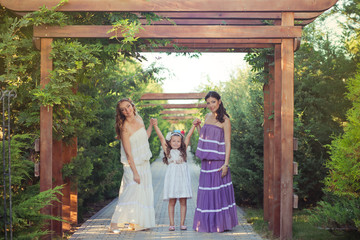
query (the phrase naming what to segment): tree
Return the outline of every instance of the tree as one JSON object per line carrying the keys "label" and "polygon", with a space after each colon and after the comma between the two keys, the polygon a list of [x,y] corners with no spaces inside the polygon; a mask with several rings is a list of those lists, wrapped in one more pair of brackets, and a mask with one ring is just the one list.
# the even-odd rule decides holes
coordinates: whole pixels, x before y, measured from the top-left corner
{"label": "tree", "polygon": [[[132,98],[136,101],[149,84],[160,82],[154,75],[159,69],[153,67],[143,70],[133,57],[143,59],[137,51],[145,46],[143,41],[131,42],[120,42],[111,45],[108,40],[96,40],[58,39],[54,41],[52,55],[55,68],[51,73],[51,81],[43,90],[39,86],[39,53],[32,44],[32,26],[41,24],[62,25],[74,23],[95,24],[105,21],[114,23],[120,19],[138,20],[135,14],[89,13],[63,13],[44,8],[19,18],[1,6],[0,11],[0,89],[15,89],[18,96],[12,103],[12,149],[21,146],[12,159],[13,167],[17,167],[20,160],[24,166],[12,172],[12,178],[22,180],[13,183],[15,232],[18,239],[30,239],[46,234],[41,229],[44,221],[54,217],[41,215],[39,209],[55,199],[55,194],[59,193],[58,189],[39,193],[38,178],[33,177],[33,161],[39,161],[39,156],[32,150],[34,141],[39,135],[39,105],[54,106],[54,123],[53,134],[56,139],[69,143],[74,136],[79,136],[79,153],[77,158],[64,169],[64,176],[70,176],[79,182],[79,197],[80,208],[90,202],[116,195],[122,172],[119,160],[119,144],[115,140],[114,122],[116,102],[123,97],[129,97],[129,92],[132,92]],[[146,123],[151,115],[147,112],[143,117]],[[165,41],[153,42],[153,46]],[[154,114],[161,109],[155,107]],[[149,20],[156,16],[149,14]],[[67,2],[62,0],[59,6]],[[123,54],[118,54],[121,48]]]}

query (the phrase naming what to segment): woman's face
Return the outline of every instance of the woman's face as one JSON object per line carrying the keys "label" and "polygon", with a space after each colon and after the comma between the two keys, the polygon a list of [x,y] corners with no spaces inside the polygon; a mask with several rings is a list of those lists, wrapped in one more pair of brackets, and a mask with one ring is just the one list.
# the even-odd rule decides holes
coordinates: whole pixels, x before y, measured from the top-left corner
{"label": "woman's face", "polygon": [[221,100],[217,100],[216,98],[210,97],[206,100],[207,106],[207,108],[213,113],[215,113],[218,109],[221,102]]}
{"label": "woman's face", "polygon": [[120,103],[119,107],[121,114],[125,116],[126,118],[134,116],[134,108],[131,103],[127,101],[124,101]]}

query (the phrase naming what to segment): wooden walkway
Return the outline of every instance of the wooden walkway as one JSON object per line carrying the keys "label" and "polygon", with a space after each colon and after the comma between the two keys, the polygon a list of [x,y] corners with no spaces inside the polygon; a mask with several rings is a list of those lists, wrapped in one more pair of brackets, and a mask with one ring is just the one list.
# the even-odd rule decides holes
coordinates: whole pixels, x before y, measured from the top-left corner
{"label": "wooden walkway", "polygon": [[176,231],[172,232],[168,231],[169,223],[167,209],[168,209],[167,202],[162,201],[163,189],[163,181],[166,169],[166,165],[162,163],[161,157],[151,164],[153,181],[155,210],[156,218],[156,227],[150,230],[137,232],[133,231],[124,231],[119,234],[110,233],[108,229],[112,215],[114,211],[117,200],[116,198],[108,205],[101,210],[88,220],[72,235],[71,240],[90,239],[108,240],[125,239],[180,239],[205,239],[209,240],[214,239],[220,240],[225,239],[256,240],[261,240],[262,238],[254,232],[250,224],[247,223],[244,217],[244,213],[241,208],[238,207],[238,213],[239,225],[232,230],[222,233],[199,233],[191,229],[194,215],[194,210],[196,206],[196,199],[200,167],[193,163],[192,154],[188,151],[188,161],[192,180],[193,198],[188,200],[186,223],[188,230],[184,231],[180,231],[179,226],[180,217],[179,214],[179,203],[177,203],[175,210],[175,221]]}

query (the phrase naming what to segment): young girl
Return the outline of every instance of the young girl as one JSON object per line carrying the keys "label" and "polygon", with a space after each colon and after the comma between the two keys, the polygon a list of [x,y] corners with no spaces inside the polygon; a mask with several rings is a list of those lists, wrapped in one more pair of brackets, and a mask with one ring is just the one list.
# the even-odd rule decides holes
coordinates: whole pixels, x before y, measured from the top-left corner
{"label": "young girl", "polygon": [[164,153],[163,162],[168,165],[165,176],[164,183],[164,193],[163,197],[164,201],[169,201],[168,206],[168,211],[170,223],[169,231],[175,231],[174,220],[174,210],[177,199],[179,199],[180,205],[180,230],[186,230],[185,221],[187,206],[187,199],[192,197],[190,174],[186,160],[186,150],[190,140],[190,138],[194,131],[195,125],[192,126],[185,139],[183,135],[179,131],[169,132],[165,139],[157,125],[157,120],[154,119],[153,125],[161,143]]}

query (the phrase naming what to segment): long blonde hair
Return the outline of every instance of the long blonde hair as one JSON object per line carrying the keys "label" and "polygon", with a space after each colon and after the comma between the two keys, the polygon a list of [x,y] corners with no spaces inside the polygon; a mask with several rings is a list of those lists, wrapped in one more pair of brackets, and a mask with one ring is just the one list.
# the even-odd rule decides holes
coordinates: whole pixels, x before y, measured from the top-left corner
{"label": "long blonde hair", "polygon": [[116,122],[115,126],[116,134],[117,134],[116,139],[121,140],[121,134],[124,122],[126,119],[126,118],[122,113],[120,108],[120,104],[126,101],[130,103],[134,109],[134,115],[136,115],[136,110],[135,105],[130,98],[124,98],[120,100],[119,100],[116,107]]}

